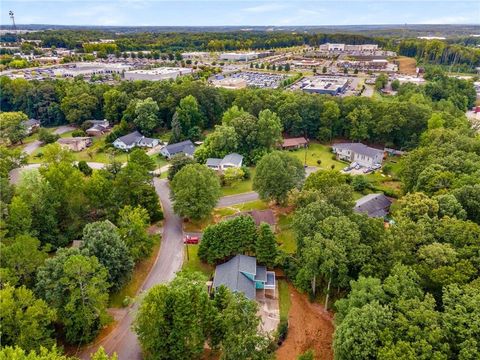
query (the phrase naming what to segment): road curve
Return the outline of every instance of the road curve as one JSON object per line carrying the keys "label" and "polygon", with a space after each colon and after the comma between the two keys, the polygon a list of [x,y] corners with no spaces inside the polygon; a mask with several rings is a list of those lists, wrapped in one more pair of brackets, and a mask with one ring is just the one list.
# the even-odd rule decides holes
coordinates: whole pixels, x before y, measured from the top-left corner
{"label": "road curve", "polygon": [[[29,143],[24,147],[23,151],[29,155],[31,154],[44,143],[40,142],[42,141],[36,140],[30,143]],[[55,134],[60,135],[67,132],[75,130],[76,128],[72,126],[68,125],[62,125],[64,126],[60,126],[52,132]]]}
{"label": "road curve", "polygon": [[[182,222],[181,218],[174,214],[170,197],[170,190],[166,179],[162,179],[154,178],[154,186],[162,205],[165,219],[164,222],[161,247],[154,265],[141,287],[140,294],[157,284],[164,283],[170,281],[174,278],[176,272],[181,269],[183,261],[183,237]],[[118,353],[118,360],[142,360],[141,350],[136,336],[132,329],[132,325],[138,305],[137,301],[128,311],[124,317],[120,319],[115,328],[107,337],[98,343],[83,350],[82,353],[77,355],[81,358],[87,360],[90,354],[98,349],[102,345],[108,354]]]}

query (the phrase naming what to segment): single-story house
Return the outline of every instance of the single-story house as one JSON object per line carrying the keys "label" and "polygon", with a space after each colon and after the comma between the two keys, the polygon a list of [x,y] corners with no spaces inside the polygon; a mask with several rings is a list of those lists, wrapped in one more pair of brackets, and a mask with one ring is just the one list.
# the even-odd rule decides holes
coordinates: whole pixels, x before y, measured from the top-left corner
{"label": "single-story house", "polygon": [[56,141],[62,146],[62,148],[68,149],[72,151],[78,152],[83,150],[90,146],[92,143],[92,139],[89,137],[69,137],[65,138],[61,138]]}
{"label": "single-story house", "polygon": [[131,133],[118,138],[113,142],[113,146],[119,149],[126,150],[130,150],[136,146],[143,147],[153,147],[159,145],[159,139],[148,138],[144,136],[138,131],[135,131]]}
{"label": "single-story house", "polygon": [[214,170],[225,170],[228,168],[241,168],[243,161],[243,156],[239,154],[235,153],[233,153],[226,155],[223,159],[215,158],[208,158],[206,162],[206,166]]}
{"label": "single-story house", "polygon": [[265,210],[255,210],[239,212],[233,215],[227,217],[227,219],[229,219],[240,216],[245,215],[251,216],[253,219],[257,227],[261,225],[260,224],[264,223],[269,224],[273,231],[275,231],[276,225],[276,221],[275,216],[272,210],[271,209],[267,209]]}
{"label": "single-story house", "polygon": [[106,133],[109,129],[110,125],[108,120],[89,120],[85,122],[90,123],[91,127],[84,131],[90,136],[100,136]]}
{"label": "single-story house", "polygon": [[160,154],[164,156],[169,159],[174,155],[183,153],[185,155],[189,157],[193,157],[194,152],[195,148],[191,140],[187,140],[178,143],[170,144],[167,145],[160,150]]}
{"label": "single-story house", "polygon": [[25,129],[25,133],[28,135],[31,135],[34,131],[40,127],[40,121],[35,119],[28,119],[30,120],[23,121],[22,124]]}
{"label": "single-story house", "polygon": [[369,194],[357,200],[354,208],[354,212],[367,214],[369,217],[378,218],[382,218],[388,215],[392,201],[382,193],[375,194]]}
{"label": "single-story house", "polygon": [[340,143],[332,145],[332,150],[336,155],[338,159],[342,160],[346,160],[350,162],[357,162],[360,166],[371,167],[376,164],[382,164],[384,155],[384,151],[373,148],[368,146],[361,143]]}
{"label": "single-story house", "polygon": [[239,292],[244,294],[248,299],[255,300],[256,298],[256,290],[274,290],[274,297],[275,295],[276,280],[274,271],[267,271],[265,266],[258,265],[255,257],[243,255],[236,255],[235,257],[224,263],[217,266],[215,272],[213,283],[213,289],[216,289],[222,285],[234,292]]}
{"label": "single-story house", "polygon": [[306,147],[308,145],[308,141],[306,138],[302,137],[298,137],[296,138],[292,138],[284,139],[282,144],[281,147],[283,150],[290,150],[302,148]]}

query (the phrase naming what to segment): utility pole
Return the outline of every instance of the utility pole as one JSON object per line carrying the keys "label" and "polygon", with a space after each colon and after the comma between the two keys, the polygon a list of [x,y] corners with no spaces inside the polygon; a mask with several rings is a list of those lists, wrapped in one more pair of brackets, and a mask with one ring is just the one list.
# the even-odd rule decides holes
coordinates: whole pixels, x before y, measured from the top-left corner
{"label": "utility pole", "polygon": [[14,41],[16,44],[17,40],[17,31],[15,22],[14,13],[14,12],[10,10],[9,13],[10,19],[12,20],[12,24],[14,36],[15,41]]}

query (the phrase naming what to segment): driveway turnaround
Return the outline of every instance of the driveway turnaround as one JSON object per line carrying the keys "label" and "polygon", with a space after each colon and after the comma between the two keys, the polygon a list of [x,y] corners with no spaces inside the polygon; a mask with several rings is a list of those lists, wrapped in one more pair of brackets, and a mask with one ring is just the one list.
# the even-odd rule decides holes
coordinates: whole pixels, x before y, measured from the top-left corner
{"label": "driveway turnaround", "polygon": [[[23,151],[29,155],[31,154],[44,143],[38,140],[35,140],[24,147]],[[75,128],[69,125],[65,125],[57,128],[53,133],[59,135],[60,135],[67,132],[75,130]]]}

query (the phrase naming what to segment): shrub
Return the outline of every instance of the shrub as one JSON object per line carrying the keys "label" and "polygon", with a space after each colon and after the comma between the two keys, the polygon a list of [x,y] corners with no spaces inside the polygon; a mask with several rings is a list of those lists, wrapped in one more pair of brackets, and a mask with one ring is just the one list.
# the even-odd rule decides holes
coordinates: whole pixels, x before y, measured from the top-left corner
{"label": "shrub", "polygon": [[282,344],[285,340],[288,334],[288,321],[285,319],[281,319],[278,325],[276,333],[277,342],[278,346],[282,345]]}
{"label": "shrub", "polygon": [[85,137],[87,134],[82,129],[78,129],[72,132],[72,137]]}
{"label": "shrub", "polygon": [[39,131],[38,136],[39,140],[46,144],[49,144],[54,142],[60,138],[60,136],[56,134],[50,133],[47,129],[43,128],[42,127]]}

